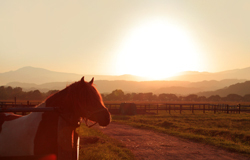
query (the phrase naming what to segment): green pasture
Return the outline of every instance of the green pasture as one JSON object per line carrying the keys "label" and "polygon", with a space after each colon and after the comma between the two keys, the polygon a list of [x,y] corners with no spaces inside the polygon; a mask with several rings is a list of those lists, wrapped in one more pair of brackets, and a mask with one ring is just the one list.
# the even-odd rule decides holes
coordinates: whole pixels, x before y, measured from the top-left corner
{"label": "green pasture", "polygon": [[[131,160],[135,159],[134,156],[130,150],[126,148],[123,144],[114,139],[109,137],[109,136],[103,134],[99,131],[95,129],[90,128],[86,127],[83,123],[83,125],[81,125],[77,132],[81,138],[80,148],[79,155],[79,160],[127,160]],[[84,139],[90,139],[90,142],[91,143],[87,142],[84,143]],[[97,142],[92,140],[91,139],[95,139],[98,138]]]}
{"label": "green pasture", "polygon": [[150,114],[129,116],[123,115],[113,115],[113,121],[119,122],[131,125],[139,128],[151,130],[177,136],[199,142],[212,145],[229,150],[229,151],[242,153],[250,156],[250,113],[245,113],[237,114],[239,113],[228,114],[220,112],[215,114],[211,111],[205,113],[205,114],[201,111],[195,111],[193,115],[191,111],[182,111],[181,115],[179,111],[174,111],[170,114],[166,111],[159,111],[159,114]]}

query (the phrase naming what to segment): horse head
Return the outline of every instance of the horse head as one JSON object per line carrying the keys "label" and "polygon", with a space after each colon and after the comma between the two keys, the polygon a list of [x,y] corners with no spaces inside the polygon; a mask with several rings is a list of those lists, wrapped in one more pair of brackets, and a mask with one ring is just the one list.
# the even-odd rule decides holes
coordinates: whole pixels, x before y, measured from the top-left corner
{"label": "horse head", "polygon": [[106,126],[110,123],[111,119],[110,113],[104,104],[101,96],[97,89],[93,86],[94,78],[89,82],[85,82],[83,76],[82,79],[78,82],[80,87],[79,90],[81,92],[78,92],[80,97],[78,97],[78,108],[81,113],[80,113],[82,118],[91,120],[92,121],[96,122],[101,126]]}

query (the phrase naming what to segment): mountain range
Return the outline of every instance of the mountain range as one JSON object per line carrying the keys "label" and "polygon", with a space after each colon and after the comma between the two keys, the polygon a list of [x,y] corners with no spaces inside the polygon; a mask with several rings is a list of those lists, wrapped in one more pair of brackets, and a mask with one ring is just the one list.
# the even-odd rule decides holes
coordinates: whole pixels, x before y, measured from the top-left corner
{"label": "mountain range", "polygon": [[96,80],[126,80],[141,81],[145,78],[142,77],[129,75],[114,76],[106,75],[84,75],[72,73],[57,72],[48,70],[41,68],[37,68],[29,66],[27,66],[14,71],[4,72],[6,73],[0,73],[0,85],[4,85],[11,82],[31,83],[40,84],[54,82],[74,82],[80,80],[83,75],[86,79],[92,80],[90,79],[94,76]]}
{"label": "mountain range", "polygon": [[[250,74],[250,66],[249,68],[239,69],[215,73],[186,72],[179,76],[171,79],[160,81],[143,81],[143,77],[141,77],[130,75],[113,76],[103,75],[85,75],[85,79],[89,80],[93,77],[95,77],[95,84],[98,90],[102,93],[110,93],[116,89],[122,89],[125,93],[130,92],[144,92],[153,92],[154,94],[167,93],[171,93],[180,95],[195,94],[199,93],[200,95],[204,95],[208,96],[212,94],[217,94],[213,91],[216,91],[227,88],[231,85],[244,82],[250,79],[249,72]],[[33,90],[38,89],[43,92],[51,90],[59,90],[64,88],[73,82],[80,80],[83,75],[71,73],[56,72],[40,68],[28,67],[24,67],[14,71],[0,73],[0,85],[10,86],[15,87],[21,87],[25,91]],[[225,90],[225,94],[227,93]]]}
{"label": "mountain range", "polygon": [[243,79],[250,80],[250,67],[247,68],[230,70],[219,72],[211,73],[207,72],[203,72],[189,71],[180,73],[179,76],[169,77],[171,78],[165,79],[168,80],[173,80],[190,81],[195,82],[207,80],[207,81],[212,80],[216,80],[231,79]]}
{"label": "mountain range", "polygon": [[237,83],[224,88],[213,91],[209,91],[198,93],[199,96],[205,96],[207,97],[213,95],[218,95],[222,97],[224,97],[228,95],[229,94],[237,94],[243,96],[249,94],[250,94],[250,81],[248,81],[241,83]]}

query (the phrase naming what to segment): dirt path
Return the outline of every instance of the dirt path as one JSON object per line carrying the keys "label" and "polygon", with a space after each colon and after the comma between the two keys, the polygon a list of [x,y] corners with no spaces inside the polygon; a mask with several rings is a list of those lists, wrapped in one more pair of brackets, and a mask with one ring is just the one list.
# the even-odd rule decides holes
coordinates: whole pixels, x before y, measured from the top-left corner
{"label": "dirt path", "polygon": [[249,160],[250,158],[244,157],[244,156],[233,153],[207,145],[202,144],[193,142],[172,136],[151,131],[134,128],[130,126],[112,122],[108,127],[104,128],[96,127],[104,133],[114,138],[119,140],[127,146],[134,154],[137,159],[142,160]]}

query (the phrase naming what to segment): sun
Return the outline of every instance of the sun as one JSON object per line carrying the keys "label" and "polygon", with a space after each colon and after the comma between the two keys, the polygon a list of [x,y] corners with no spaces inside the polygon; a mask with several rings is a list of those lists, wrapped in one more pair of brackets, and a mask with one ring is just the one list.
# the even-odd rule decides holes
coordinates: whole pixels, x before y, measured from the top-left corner
{"label": "sun", "polygon": [[171,24],[164,21],[151,21],[144,24],[140,25],[130,32],[124,40],[117,56],[116,63],[117,61],[116,67],[117,73],[122,74],[129,74],[146,77],[146,78],[154,80],[158,80],[173,76],[182,71],[193,70],[197,70],[199,67],[199,63],[200,57],[196,47],[195,46],[193,41],[188,34],[181,29],[176,26]]}

